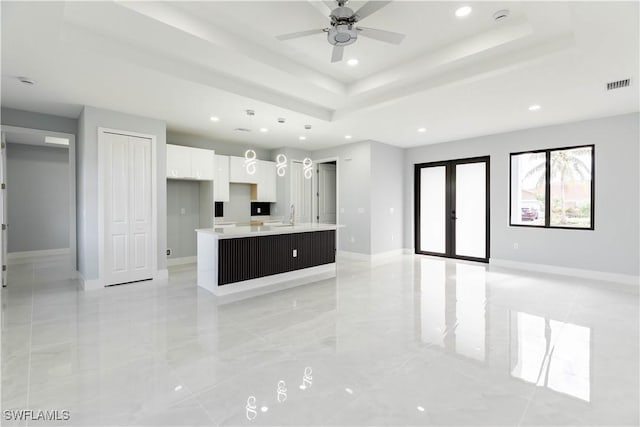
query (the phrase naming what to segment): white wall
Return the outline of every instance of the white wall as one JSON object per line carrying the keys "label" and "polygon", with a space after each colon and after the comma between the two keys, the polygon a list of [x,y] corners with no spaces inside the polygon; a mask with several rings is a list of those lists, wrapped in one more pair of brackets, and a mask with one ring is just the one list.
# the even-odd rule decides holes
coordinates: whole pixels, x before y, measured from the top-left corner
{"label": "white wall", "polygon": [[157,163],[156,167],[157,187],[157,265],[159,270],[166,269],[167,225],[166,174],[166,124],[162,121],[93,107],[85,106],[78,121],[78,137],[76,157],[77,173],[77,229],[78,251],[78,270],[86,280],[99,279],[98,240],[98,202],[97,198],[98,184],[98,128],[101,127],[152,135],[156,136]]}
{"label": "white wall", "polygon": [[174,258],[190,257],[196,255],[196,236],[195,229],[199,228],[200,224],[200,183],[196,181],[178,180],[167,180],[167,247],[172,249],[172,253],[169,259]]}
{"label": "white wall", "polygon": [[7,150],[7,199],[9,232],[8,237],[8,252],[20,252],[69,248],[69,217],[70,213],[69,174],[69,153],[66,147],[51,147],[21,144],[12,144],[8,139]]}
{"label": "white wall", "polygon": [[246,149],[253,149],[256,153],[256,158],[263,160],[270,160],[271,150],[258,147],[251,145],[234,142],[226,142],[183,133],[167,131],[167,143],[177,145],[214,150],[216,154],[221,155],[244,157]]}
{"label": "white wall", "polygon": [[249,222],[251,214],[250,189],[250,184],[234,183],[230,183],[229,188],[229,202],[224,202],[224,219],[241,222]]}
{"label": "white wall", "polygon": [[19,127],[66,133],[77,135],[78,129],[78,119],[50,115],[3,107],[1,109],[1,120],[3,125],[7,125]]}
{"label": "white wall", "polygon": [[[427,162],[490,155],[491,159],[490,188],[491,195],[490,242],[490,257],[496,259],[616,273],[636,276],[640,274],[640,231],[639,116],[635,113],[607,118],[525,130],[420,147],[406,150],[404,164],[404,247],[414,248],[414,225],[413,176],[414,164]],[[586,144],[595,144],[595,231],[575,230],[541,229],[509,226],[509,153],[514,152]],[[519,249],[514,249],[514,243],[518,243]]]}
{"label": "white wall", "polygon": [[339,238],[337,244],[338,250],[366,254],[371,254],[371,190],[372,186],[371,177],[371,145],[370,141],[364,141],[312,152],[312,159],[323,159],[337,157],[337,180],[338,204],[339,209],[338,216],[339,225],[345,226],[338,231]]}
{"label": "white wall", "polygon": [[371,254],[378,254],[403,249],[403,191],[404,177],[403,171],[404,149],[376,142],[371,142],[371,194],[370,198],[371,204]]}

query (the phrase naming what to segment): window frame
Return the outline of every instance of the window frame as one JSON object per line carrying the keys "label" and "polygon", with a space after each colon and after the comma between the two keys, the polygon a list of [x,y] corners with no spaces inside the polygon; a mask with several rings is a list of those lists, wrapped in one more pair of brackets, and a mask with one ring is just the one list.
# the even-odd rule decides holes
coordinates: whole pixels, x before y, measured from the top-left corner
{"label": "window frame", "polygon": [[[515,227],[550,229],[577,230],[584,230],[591,231],[595,230],[595,144],[583,144],[585,145],[570,146],[554,148],[530,150],[510,153],[509,158],[509,227]],[[570,150],[579,148],[591,148],[591,168],[590,201],[590,227],[580,227],[558,226],[550,225],[551,217],[551,153],[553,152]],[[513,157],[525,154],[536,154],[539,153],[545,153],[545,204],[544,208],[545,214],[545,225],[536,225],[516,224],[512,223],[512,190],[513,192],[512,167]]]}

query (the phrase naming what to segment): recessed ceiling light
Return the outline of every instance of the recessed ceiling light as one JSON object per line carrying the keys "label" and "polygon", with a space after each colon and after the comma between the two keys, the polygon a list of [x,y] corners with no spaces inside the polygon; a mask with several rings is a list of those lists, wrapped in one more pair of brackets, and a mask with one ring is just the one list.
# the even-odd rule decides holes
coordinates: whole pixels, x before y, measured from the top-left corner
{"label": "recessed ceiling light", "polygon": [[472,9],[470,6],[463,6],[459,8],[455,11],[455,13],[456,17],[461,18],[468,16],[471,13]]}
{"label": "recessed ceiling light", "polygon": [[218,122],[219,120],[219,118],[215,116],[211,116],[213,117],[210,117],[210,120],[213,122]]}
{"label": "recessed ceiling light", "polygon": [[350,135],[345,135],[345,139],[350,139],[353,137]]}
{"label": "recessed ceiling light", "polygon": [[417,406],[417,410],[421,412],[424,412],[425,410],[425,408],[421,406]]}
{"label": "recessed ceiling light", "polygon": [[299,140],[302,140],[300,141],[305,140],[306,140],[306,136],[299,136]]}
{"label": "recessed ceiling light", "polygon": [[421,133],[427,132],[426,131],[427,129],[423,127],[419,128],[416,130]]}
{"label": "recessed ceiling light", "polygon": [[353,59],[349,59],[347,62],[348,65],[353,67],[354,66],[358,65],[359,62],[358,59],[352,58]]}
{"label": "recessed ceiling light", "polygon": [[529,112],[530,111],[536,111],[541,109],[541,106],[537,104],[535,104],[528,107]]}
{"label": "recessed ceiling light", "polygon": [[261,129],[260,127],[260,132],[264,133],[268,132],[268,128],[262,127]]}

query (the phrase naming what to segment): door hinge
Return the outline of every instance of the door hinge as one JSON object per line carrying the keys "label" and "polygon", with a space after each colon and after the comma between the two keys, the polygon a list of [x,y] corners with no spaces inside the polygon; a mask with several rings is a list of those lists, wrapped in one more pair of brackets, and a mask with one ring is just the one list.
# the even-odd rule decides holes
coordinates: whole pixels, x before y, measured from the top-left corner
{"label": "door hinge", "polygon": [[7,228],[7,224],[2,224],[1,228],[2,230],[6,230]]}
{"label": "door hinge", "polygon": [[1,185],[0,183],[0,188],[2,189],[6,189],[6,185],[7,184],[3,183]]}
{"label": "door hinge", "polygon": [[7,265],[2,265],[2,271],[6,271],[7,269]]}

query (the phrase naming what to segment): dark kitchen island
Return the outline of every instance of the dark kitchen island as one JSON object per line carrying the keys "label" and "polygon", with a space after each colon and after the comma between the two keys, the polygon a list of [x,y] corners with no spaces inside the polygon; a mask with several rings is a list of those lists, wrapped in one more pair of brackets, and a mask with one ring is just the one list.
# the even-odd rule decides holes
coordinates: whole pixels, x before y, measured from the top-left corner
{"label": "dark kitchen island", "polygon": [[197,229],[197,284],[217,295],[226,295],[285,283],[291,286],[300,285],[335,276],[336,225],[326,224],[279,224],[272,225],[201,229]]}

